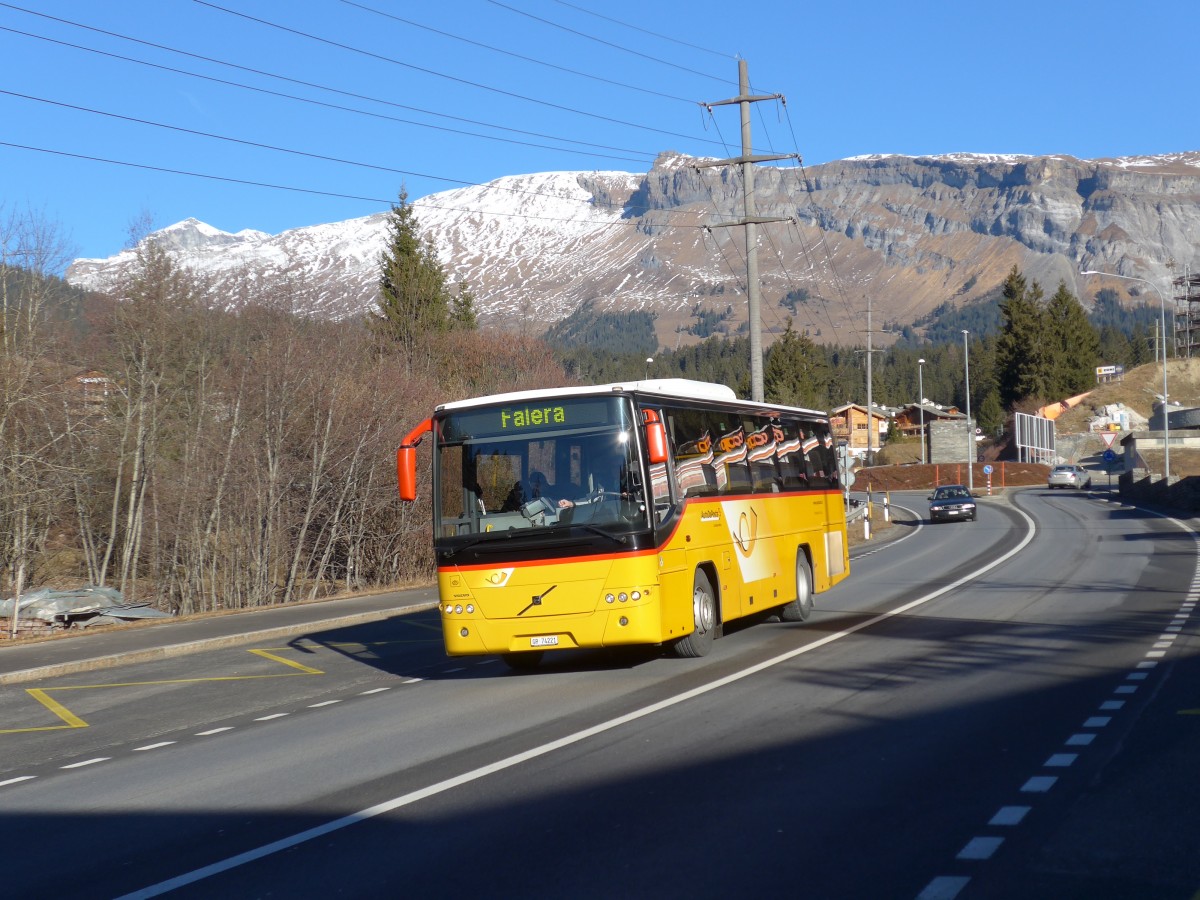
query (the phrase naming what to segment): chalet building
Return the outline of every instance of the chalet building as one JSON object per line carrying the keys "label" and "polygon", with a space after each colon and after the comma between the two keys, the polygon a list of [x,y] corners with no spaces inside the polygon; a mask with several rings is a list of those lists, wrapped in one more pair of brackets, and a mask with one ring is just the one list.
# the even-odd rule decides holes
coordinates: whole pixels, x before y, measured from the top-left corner
{"label": "chalet building", "polygon": [[869,417],[867,407],[855,404],[846,404],[830,411],[831,427],[835,441],[844,441],[851,453],[860,455],[868,450],[868,422],[872,423],[875,430],[870,446],[877,451],[882,445],[891,415],[889,410],[878,406],[874,406]]}
{"label": "chalet building", "polygon": [[[927,448],[931,447],[930,435],[932,434],[931,427],[936,423],[965,421],[966,417],[954,405],[944,406],[925,402],[909,404],[898,410],[894,419],[896,427],[903,435],[921,439]],[[927,454],[921,458],[933,459]]]}
{"label": "chalet building", "polygon": [[923,420],[927,434],[930,422],[965,418],[956,406],[942,406],[926,402],[906,405],[898,410],[894,420],[897,428],[903,435],[916,437],[920,435]]}

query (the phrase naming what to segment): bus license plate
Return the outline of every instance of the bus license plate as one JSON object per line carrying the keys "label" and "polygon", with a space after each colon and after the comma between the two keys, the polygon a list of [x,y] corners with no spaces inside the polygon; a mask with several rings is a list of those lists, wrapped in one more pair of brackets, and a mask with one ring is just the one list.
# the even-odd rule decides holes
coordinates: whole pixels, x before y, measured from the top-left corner
{"label": "bus license plate", "polygon": [[556,646],[558,643],[558,635],[551,635],[549,636],[533,636],[530,640],[532,647],[537,647]]}

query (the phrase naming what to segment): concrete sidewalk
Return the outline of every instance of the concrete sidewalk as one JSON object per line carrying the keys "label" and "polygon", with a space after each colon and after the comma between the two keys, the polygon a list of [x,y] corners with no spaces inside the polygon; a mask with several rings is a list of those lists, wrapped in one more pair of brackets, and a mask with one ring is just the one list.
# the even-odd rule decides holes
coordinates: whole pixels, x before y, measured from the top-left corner
{"label": "concrete sidewalk", "polygon": [[437,606],[437,588],[432,585],[424,588],[356,596],[181,620],[155,620],[153,624],[109,627],[93,632],[79,631],[44,640],[16,642],[0,646],[0,684],[13,684],[129,663],[169,657],[219,647],[340,628],[432,608]]}

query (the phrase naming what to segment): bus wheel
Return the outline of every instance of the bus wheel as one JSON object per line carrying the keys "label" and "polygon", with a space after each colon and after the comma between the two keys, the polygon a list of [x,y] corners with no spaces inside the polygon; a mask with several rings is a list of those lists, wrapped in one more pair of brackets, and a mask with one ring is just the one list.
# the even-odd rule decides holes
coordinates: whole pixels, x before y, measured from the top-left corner
{"label": "bus wheel", "polygon": [[502,659],[509,668],[515,671],[528,671],[538,668],[544,654],[542,650],[525,652],[507,653],[502,655]]}
{"label": "bus wheel", "polygon": [[695,574],[693,596],[694,631],[675,643],[674,648],[675,655],[682,658],[691,658],[702,657],[708,653],[715,638],[716,626],[716,600],[714,590],[706,574],[698,569]]}
{"label": "bus wheel", "polygon": [[812,578],[808,562],[803,550],[798,550],[796,562],[796,579],[797,599],[780,608],[780,618],[786,622],[802,622],[808,619],[811,614],[813,607]]}

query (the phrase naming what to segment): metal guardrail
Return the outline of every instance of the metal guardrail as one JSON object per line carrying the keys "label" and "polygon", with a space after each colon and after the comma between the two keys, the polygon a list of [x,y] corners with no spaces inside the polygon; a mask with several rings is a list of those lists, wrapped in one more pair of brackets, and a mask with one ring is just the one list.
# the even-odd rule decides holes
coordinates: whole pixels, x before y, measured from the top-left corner
{"label": "metal guardrail", "polygon": [[850,498],[850,505],[846,514],[846,520],[848,524],[863,518],[866,514],[868,507],[868,502],[854,498]]}

